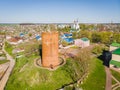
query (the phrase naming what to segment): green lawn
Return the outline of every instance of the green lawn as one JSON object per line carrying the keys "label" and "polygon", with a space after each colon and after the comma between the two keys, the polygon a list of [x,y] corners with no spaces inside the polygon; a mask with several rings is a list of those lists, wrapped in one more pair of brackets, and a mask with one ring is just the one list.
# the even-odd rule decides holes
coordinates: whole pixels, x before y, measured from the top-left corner
{"label": "green lawn", "polygon": [[10,43],[5,42],[5,49],[10,55],[14,55],[12,53],[13,48],[12,45],[8,44]]}
{"label": "green lawn", "polygon": [[[34,63],[34,58],[35,60],[36,56],[32,56],[29,58],[25,58],[27,57],[21,58],[16,60],[16,64],[12,74],[9,80],[5,89],[6,90],[54,90],[62,87],[63,85],[68,84],[71,82],[72,82],[78,78],[81,74],[82,76],[83,71],[80,69],[79,69],[81,66],[77,64],[79,62],[76,60],[68,59],[66,64],[63,66],[58,68],[57,70],[53,71],[48,71],[50,70],[35,67],[33,63]],[[78,71],[79,76],[76,76],[76,77],[73,75],[75,70],[79,70]],[[25,65],[24,69],[21,70],[21,67],[22,69],[24,65]]]}
{"label": "green lawn", "polygon": [[111,46],[118,47],[120,47],[120,44],[118,43],[112,43]]}
{"label": "green lawn", "polygon": [[[64,68],[68,68],[73,69],[77,67],[71,65],[75,65],[76,63],[74,64],[73,60],[67,60],[67,63],[63,66],[54,71],[49,71],[49,70],[36,67],[35,67],[34,63],[34,59],[38,58],[39,56],[32,55],[28,57],[24,57],[18,58],[16,59],[16,63],[12,73],[10,77],[6,86],[5,90],[54,90],[58,88],[59,88],[63,87],[61,86],[68,83],[73,82],[73,80],[70,75],[71,75],[70,72],[66,72],[68,71]],[[5,46],[6,44],[5,49],[9,54],[13,56],[12,52],[13,48],[11,45],[6,42],[5,44]],[[67,66],[71,66],[74,67],[72,68],[71,68]],[[80,64],[79,66],[77,66],[79,68]]]}
{"label": "green lawn", "polygon": [[81,86],[83,89],[84,90],[105,90],[106,75],[105,72],[103,64],[102,66],[102,61],[101,61],[98,59],[94,58],[92,61],[92,63],[90,67],[90,69],[91,69],[89,73],[88,78],[86,78]]}
{"label": "green lawn", "polygon": [[0,60],[0,64],[2,64],[10,61],[8,60]]}
{"label": "green lawn", "polygon": [[112,61],[111,59],[110,64],[114,65],[118,67],[120,67],[120,62],[113,60]]}

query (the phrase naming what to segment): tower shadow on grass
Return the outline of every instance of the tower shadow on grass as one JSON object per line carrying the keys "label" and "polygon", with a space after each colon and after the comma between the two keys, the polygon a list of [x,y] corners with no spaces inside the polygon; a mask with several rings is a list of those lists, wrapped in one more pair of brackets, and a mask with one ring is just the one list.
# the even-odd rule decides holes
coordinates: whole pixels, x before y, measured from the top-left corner
{"label": "tower shadow on grass", "polygon": [[39,45],[39,55],[41,58],[42,61],[42,45]]}

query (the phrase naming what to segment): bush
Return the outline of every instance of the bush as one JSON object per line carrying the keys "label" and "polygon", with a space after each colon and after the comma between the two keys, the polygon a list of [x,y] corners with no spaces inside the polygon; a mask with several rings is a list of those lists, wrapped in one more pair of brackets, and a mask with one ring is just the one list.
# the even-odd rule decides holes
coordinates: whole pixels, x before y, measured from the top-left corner
{"label": "bush", "polygon": [[69,45],[66,41],[62,41],[62,44],[64,47]]}
{"label": "bush", "polygon": [[98,45],[94,47],[92,51],[92,53],[97,54],[95,55],[100,55],[102,53],[103,49],[103,47],[99,45]]}
{"label": "bush", "polygon": [[12,54],[13,46],[7,42],[5,42],[5,49],[10,55],[14,55]]}

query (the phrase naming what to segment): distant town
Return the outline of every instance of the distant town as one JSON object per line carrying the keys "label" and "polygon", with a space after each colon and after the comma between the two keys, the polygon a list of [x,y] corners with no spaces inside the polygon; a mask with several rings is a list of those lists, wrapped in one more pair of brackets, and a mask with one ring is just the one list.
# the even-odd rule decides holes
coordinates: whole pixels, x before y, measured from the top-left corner
{"label": "distant town", "polygon": [[77,20],[72,21],[74,22],[68,23],[19,23],[21,24],[15,23],[11,24],[7,23],[0,24],[0,90],[120,90],[120,23],[112,23],[114,22],[106,23],[81,23]]}

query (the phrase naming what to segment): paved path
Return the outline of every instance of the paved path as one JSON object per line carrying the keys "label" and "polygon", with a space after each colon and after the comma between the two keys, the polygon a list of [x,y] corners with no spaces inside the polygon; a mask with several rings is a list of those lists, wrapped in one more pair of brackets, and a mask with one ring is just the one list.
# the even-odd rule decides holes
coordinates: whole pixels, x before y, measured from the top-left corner
{"label": "paved path", "polygon": [[3,64],[0,64],[0,72],[4,71],[6,67],[7,68],[9,66],[9,62],[7,62]]}
{"label": "paved path", "polygon": [[63,47],[63,49],[67,49],[75,46],[76,45],[68,45],[70,46]]}
{"label": "paved path", "polygon": [[2,77],[7,70],[9,66],[9,62],[7,62],[3,64],[0,64],[0,81]]}
{"label": "paved path", "polygon": [[8,69],[3,77],[0,82],[0,90],[4,90],[5,87],[11,73],[13,69],[15,64],[15,60],[4,50],[4,45],[2,49],[4,51],[8,60],[10,60],[10,64]]}
{"label": "paved path", "polygon": [[105,90],[112,90],[112,82],[111,73],[109,68],[105,66],[106,78],[106,85]]}

